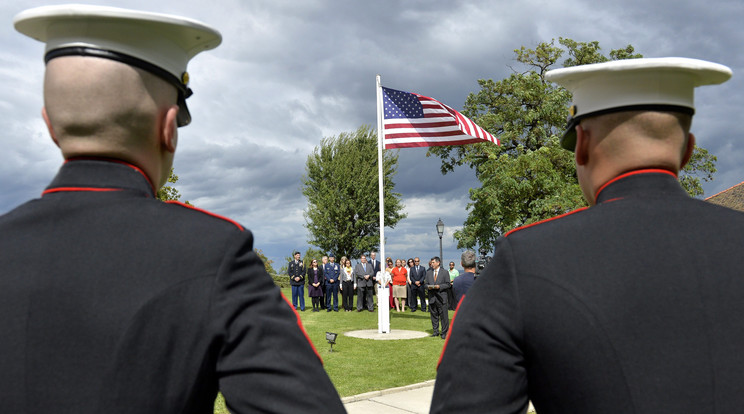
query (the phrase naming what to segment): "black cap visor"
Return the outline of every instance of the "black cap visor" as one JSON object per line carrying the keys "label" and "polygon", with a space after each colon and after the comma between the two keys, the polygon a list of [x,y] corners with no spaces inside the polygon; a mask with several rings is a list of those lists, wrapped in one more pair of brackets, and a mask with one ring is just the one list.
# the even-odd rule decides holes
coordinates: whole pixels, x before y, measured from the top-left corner
{"label": "black cap visor", "polygon": [[572,152],[575,150],[576,140],[576,134],[575,127],[579,124],[580,120],[573,117],[569,117],[567,123],[565,130],[560,140],[561,147]]}
{"label": "black cap visor", "polygon": [[66,47],[49,51],[45,56],[45,64],[55,58],[65,56],[86,56],[102,58],[113,60],[147,71],[161,78],[176,87],[178,94],[178,98],[177,103],[179,110],[177,117],[177,127],[187,126],[191,121],[191,116],[186,103],[186,99],[194,93],[187,86],[171,73],[160,67],[138,58],[128,55],[116,52],[106,50],[87,47]]}
{"label": "black cap visor", "polygon": [[186,98],[192,94],[191,89],[187,89],[186,93],[182,92],[179,88],[178,95],[178,100],[177,102],[179,109],[177,116],[177,126],[182,127],[190,124],[192,119],[188,108],[186,102]]}
{"label": "black cap visor", "polygon": [[567,122],[566,128],[560,140],[561,147],[572,152],[576,151],[575,150],[577,136],[575,128],[580,122],[584,118],[612,113],[627,111],[646,111],[669,112],[675,112],[694,115],[694,108],[675,105],[642,104],[644,105],[633,105],[606,109],[585,114],[575,117],[569,116]]}

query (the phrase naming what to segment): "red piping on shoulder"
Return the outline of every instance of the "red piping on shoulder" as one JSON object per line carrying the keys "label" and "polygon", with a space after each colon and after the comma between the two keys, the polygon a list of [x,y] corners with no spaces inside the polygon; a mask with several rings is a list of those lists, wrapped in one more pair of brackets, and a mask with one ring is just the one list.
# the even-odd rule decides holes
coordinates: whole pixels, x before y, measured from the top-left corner
{"label": "red piping on shoulder", "polygon": [[463,295],[458,304],[453,315],[449,328],[448,332],[443,348],[436,366],[438,371],[439,366],[441,363],[449,341],[452,334],[453,329],[456,316],[458,311],[464,300],[466,295]]}
{"label": "red piping on shoulder", "polygon": [[595,198],[595,205],[600,193],[608,186],[613,183],[621,179],[634,175],[652,173],[661,173],[670,175],[678,179],[678,175],[668,170],[660,169],[643,169],[629,172],[618,176],[612,179],[600,187],[596,193]]}
{"label": "red piping on shoulder", "polygon": [[177,201],[172,200],[170,201],[166,201],[167,204],[174,204],[178,205],[195,210],[208,215],[218,218],[231,223],[237,227],[243,232],[245,228],[235,221],[226,217],[222,216],[200,208]]}
{"label": "red piping on shoulder", "polygon": [[154,186],[148,176],[138,167],[128,162],[116,159],[101,157],[74,157],[65,160],[64,162],[65,164],[70,161],[83,160],[90,160],[111,162],[121,164],[129,167],[141,174],[146,180],[150,186],[152,190],[154,196],[157,192]]}
{"label": "red piping on shoulder", "polygon": [[311,347],[313,351],[320,361],[322,365],[323,363],[322,358],[315,347],[301,322],[301,319],[299,314],[294,308],[292,304],[286,297],[282,292],[280,292],[282,297],[287,304],[295,314],[297,319],[297,323],[301,331],[304,335],[307,341]]}
{"label": "red piping on shoulder", "polygon": [[93,192],[103,192],[122,191],[121,189],[109,188],[98,188],[76,187],[62,187],[58,188],[48,189],[42,192],[42,195],[59,192],[82,192],[86,191]]}
{"label": "red piping on shoulder", "polygon": [[557,216],[526,225],[513,229],[505,234],[504,237],[508,237],[511,234],[517,231],[524,229],[544,223],[562,218],[588,209],[588,207],[583,207],[578,209],[577,209]]}
{"label": "red piping on shoulder", "polygon": [[615,198],[609,199],[603,202],[604,203],[608,203],[616,201],[622,200],[625,198],[623,197],[619,197]]}

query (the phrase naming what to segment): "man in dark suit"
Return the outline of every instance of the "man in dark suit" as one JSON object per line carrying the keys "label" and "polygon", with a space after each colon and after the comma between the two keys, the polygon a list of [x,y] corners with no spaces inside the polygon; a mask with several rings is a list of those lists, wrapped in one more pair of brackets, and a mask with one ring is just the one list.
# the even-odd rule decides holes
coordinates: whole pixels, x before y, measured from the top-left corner
{"label": "man in dark suit", "polygon": [[430,261],[432,268],[426,272],[425,282],[428,293],[429,308],[433,331],[432,337],[439,336],[445,340],[449,327],[448,306],[448,297],[447,292],[451,287],[449,273],[447,270],[440,268],[441,261],[439,257],[433,257]]}
{"label": "man in dark suit", "polygon": [[356,279],[357,289],[357,312],[361,312],[365,306],[368,311],[373,312],[374,308],[372,293],[375,283],[373,266],[367,262],[366,255],[362,254],[360,258],[360,262],[355,266],[354,275]]}
{"label": "man in dark suit", "polygon": [[409,273],[411,296],[409,306],[412,312],[416,312],[417,308],[417,303],[420,299],[422,311],[426,312],[427,308],[426,303],[426,288],[425,284],[426,268],[420,265],[420,260],[417,256],[414,260],[414,266],[409,269],[410,275]]}
{"label": "man in dark suit", "polygon": [[374,296],[376,292],[378,286],[377,281],[377,275],[381,270],[381,265],[380,261],[376,259],[376,252],[372,251],[368,260],[368,262],[372,265],[373,271],[372,275],[373,285],[371,292],[373,297],[372,300],[374,304]]}
{"label": "man in dark suit", "polygon": [[372,251],[369,258],[368,262],[372,265],[374,275],[381,271],[381,265],[380,261],[376,259],[376,252]]}
{"label": "man in dark suit", "polygon": [[725,66],[693,59],[663,58],[622,60],[549,71],[545,77],[566,87],[573,95],[572,117],[560,145],[574,152],[579,184],[590,206],[548,220],[513,230],[498,240],[494,256],[461,303],[439,367],[432,405],[433,413],[524,413],[530,399],[539,413],[722,413],[739,411],[744,404],[744,359],[740,348],[744,340],[744,262],[740,259],[744,240],[744,214],[689,197],[678,181],[678,175],[693,153],[695,138],[690,132],[695,86],[722,83],[732,75]]}
{"label": "man in dark suit", "polygon": [[[66,163],[39,198],[26,203],[0,217],[0,413],[211,413],[219,389],[232,413],[263,412],[346,412],[317,355],[302,329],[296,313],[290,308],[254,250],[252,233],[236,222],[181,203],[159,201],[154,197],[169,175],[177,142],[177,127],[189,124],[186,64],[195,54],[218,46],[222,36],[209,26],[176,16],[83,5],[65,5],[28,10],[15,17],[16,29],[47,44],[43,118]],[[287,399],[287,390],[308,390],[311,383],[314,392],[295,392]]]}

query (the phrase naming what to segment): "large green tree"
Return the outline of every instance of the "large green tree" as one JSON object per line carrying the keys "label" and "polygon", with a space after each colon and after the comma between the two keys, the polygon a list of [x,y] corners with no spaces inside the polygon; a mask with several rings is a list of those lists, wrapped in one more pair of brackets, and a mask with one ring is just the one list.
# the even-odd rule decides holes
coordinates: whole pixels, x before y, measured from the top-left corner
{"label": "large green tree", "polygon": [[[565,67],[622,59],[640,58],[631,45],[610,51],[609,56],[603,55],[598,42],[580,42],[560,37],[557,46],[554,41],[541,43],[534,49],[523,47],[514,51],[521,69],[514,69],[509,77],[501,80],[479,80],[480,91],[469,95],[465,103],[463,113],[499,138],[501,146],[485,143],[462,146],[432,147],[427,154],[441,157],[443,174],[463,165],[474,169],[481,186],[470,190],[469,213],[463,228],[454,234],[459,247],[492,246],[498,236],[515,227],[552,217],[585,205],[577,180],[572,153],[561,148],[558,139],[566,124],[567,108],[572,96],[567,90],[545,80],[545,72],[558,66],[562,57],[567,56],[560,64]],[[701,179],[705,181],[712,179],[716,158],[703,149],[696,147],[692,160],[682,173],[680,182],[692,196],[702,195]]]}
{"label": "large green tree", "polygon": [[[362,126],[353,132],[340,134],[336,137],[324,138],[307,159],[302,191],[308,202],[308,207],[305,215],[307,228],[311,237],[309,243],[337,256],[355,257],[379,246],[379,217],[377,135],[367,126]],[[397,171],[398,151],[386,150],[383,157],[384,197],[385,226],[393,228],[405,216],[400,194],[394,191],[393,177]]]}

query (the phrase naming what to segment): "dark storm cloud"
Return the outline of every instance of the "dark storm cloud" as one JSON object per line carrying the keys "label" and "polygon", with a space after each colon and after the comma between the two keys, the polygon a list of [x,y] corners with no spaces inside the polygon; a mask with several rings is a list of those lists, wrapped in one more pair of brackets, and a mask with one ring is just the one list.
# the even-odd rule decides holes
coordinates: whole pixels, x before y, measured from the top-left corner
{"label": "dark storm cloud", "polygon": [[440,159],[434,156],[426,157],[426,149],[412,148],[414,149],[401,149],[399,153],[399,160],[398,173],[395,177],[396,191],[400,193],[405,197],[419,197],[432,194],[439,194],[444,197],[453,196],[452,191],[457,196],[463,193],[463,189],[467,189],[477,184],[474,171],[466,167],[458,168],[454,171],[443,176],[440,169],[441,163]]}
{"label": "dark storm cloud", "polygon": [[205,144],[199,150],[182,153],[175,166],[179,179],[178,187],[183,189],[184,196],[191,194],[198,198],[210,198],[226,193],[235,194],[237,198],[268,197],[284,203],[296,200],[301,178],[304,173],[305,154],[298,151],[288,152],[276,147],[262,146],[255,143],[244,143],[240,144],[228,145]]}

